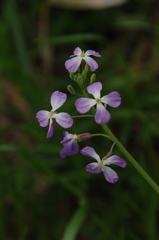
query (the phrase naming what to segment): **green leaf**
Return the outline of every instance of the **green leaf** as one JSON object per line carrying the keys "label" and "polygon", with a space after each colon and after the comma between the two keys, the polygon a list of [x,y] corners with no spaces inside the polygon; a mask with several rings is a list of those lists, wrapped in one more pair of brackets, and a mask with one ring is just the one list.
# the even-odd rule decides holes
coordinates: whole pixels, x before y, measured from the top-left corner
{"label": "green leaf", "polygon": [[64,236],[62,239],[63,240],[74,240],[76,237],[82,224],[84,221],[87,215],[87,206],[85,205],[81,207],[75,212],[75,213],[68,224],[65,231]]}

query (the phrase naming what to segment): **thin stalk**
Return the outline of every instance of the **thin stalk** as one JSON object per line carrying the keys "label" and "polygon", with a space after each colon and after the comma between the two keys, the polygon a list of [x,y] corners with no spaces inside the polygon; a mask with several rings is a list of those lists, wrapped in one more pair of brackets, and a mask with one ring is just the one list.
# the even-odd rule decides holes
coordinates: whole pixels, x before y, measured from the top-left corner
{"label": "thin stalk", "polygon": [[116,142],[117,147],[118,147],[123,154],[136,169],[141,175],[149,184],[159,195],[159,187],[155,182],[146,172],[136,161],[125,148],[115,136],[111,131],[106,124],[101,124],[101,125],[105,131],[110,137],[112,141]]}
{"label": "thin stalk", "polygon": [[76,118],[89,117],[94,117],[94,115],[77,115],[75,116],[71,116],[72,118]]}
{"label": "thin stalk", "polygon": [[101,134],[97,133],[99,134],[93,134],[89,135],[92,137],[96,136],[100,136],[108,138],[110,140],[112,140],[111,137],[105,134]]}

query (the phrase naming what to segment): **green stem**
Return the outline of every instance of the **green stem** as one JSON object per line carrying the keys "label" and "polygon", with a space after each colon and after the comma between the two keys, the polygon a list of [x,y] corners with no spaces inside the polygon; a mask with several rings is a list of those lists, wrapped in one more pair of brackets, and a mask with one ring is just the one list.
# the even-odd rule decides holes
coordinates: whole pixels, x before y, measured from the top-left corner
{"label": "green stem", "polygon": [[94,115],[77,115],[75,116],[71,116],[72,118],[76,118],[89,117],[94,117]]}
{"label": "green stem", "polygon": [[112,140],[111,137],[105,134],[92,134],[90,135],[91,137],[98,136],[102,136],[107,138],[111,140]]}
{"label": "green stem", "polygon": [[159,187],[155,182],[146,172],[136,161],[124,147],[111,131],[106,124],[101,124],[101,125],[105,131],[110,137],[112,141],[116,142],[117,147],[118,147],[123,154],[136,169],[149,184],[159,195]]}

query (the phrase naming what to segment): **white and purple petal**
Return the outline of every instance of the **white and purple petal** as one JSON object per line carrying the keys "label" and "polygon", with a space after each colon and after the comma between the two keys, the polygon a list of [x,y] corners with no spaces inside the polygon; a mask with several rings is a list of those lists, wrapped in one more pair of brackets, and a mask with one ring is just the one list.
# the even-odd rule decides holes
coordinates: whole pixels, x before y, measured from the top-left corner
{"label": "white and purple petal", "polygon": [[53,92],[50,99],[51,105],[53,109],[53,111],[55,111],[62,106],[65,102],[67,98],[67,95],[66,94],[59,91],[54,91],[56,92]]}
{"label": "white and purple petal", "polygon": [[72,126],[73,124],[73,120],[71,116],[67,113],[62,112],[60,113],[54,113],[53,118],[55,118],[58,124],[64,128],[68,128]]}
{"label": "white and purple petal", "polygon": [[99,124],[103,124],[109,122],[110,118],[111,120],[111,116],[110,114],[100,102],[98,105],[97,103],[97,107],[95,117],[95,121]]}
{"label": "white and purple petal", "polygon": [[94,174],[97,174],[101,172],[102,170],[102,168],[97,164],[99,163],[91,163],[86,166],[85,170]]}
{"label": "white and purple petal", "polygon": [[76,49],[75,47],[75,50],[73,52],[74,56],[80,55],[82,51],[78,46]]}
{"label": "white and purple petal", "polygon": [[109,167],[104,166],[102,169],[104,175],[107,181],[111,183],[116,183],[114,182],[118,181],[118,179],[119,179],[117,174],[114,170]]}
{"label": "white and purple petal", "polygon": [[52,118],[50,118],[49,128],[47,134],[46,138],[51,138],[53,136],[54,128]]}
{"label": "white and purple petal", "polygon": [[96,100],[95,99],[85,98],[80,98],[76,100],[75,104],[77,111],[81,113],[85,113],[89,111],[91,107],[95,105],[96,104]]}
{"label": "white and purple petal", "polygon": [[125,160],[120,158],[121,157],[119,157],[115,155],[114,155],[110,157],[105,160],[104,159],[104,164],[107,165],[108,165],[112,164],[117,165],[123,168],[126,167],[127,164]]}
{"label": "white and purple petal", "polygon": [[69,133],[68,131],[65,131],[63,132],[64,136],[63,140],[59,143],[64,144],[65,144],[72,140],[74,135]]}
{"label": "white and purple petal", "polygon": [[66,69],[70,72],[75,73],[78,69],[81,63],[82,59],[80,56],[76,56],[78,57],[73,57],[73,58],[66,61],[65,64]]}
{"label": "white and purple petal", "polygon": [[96,82],[92,84],[87,87],[87,89],[88,93],[93,95],[95,99],[96,98],[100,98],[100,92],[102,88],[102,84],[100,82]]}
{"label": "white and purple petal", "polygon": [[70,156],[75,154],[78,153],[79,149],[79,147],[77,142],[78,141],[73,139],[70,141],[63,145],[65,146],[63,148],[60,152],[60,156],[61,158],[65,158],[66,156]]}
{"label": "white and purple petal", "polygon": [[101,55],[97,52],[96,52],[93,50],[87,50],[85,53],[85,55],[92,55],[97,57],[101,57]]}
{"label": "white and purple petal", "polygon": [[86,156],[91,157],[97,160],[97,162],[100,162],[100,157],[99,156],[92,147],[87,146],[83,148],[80,152],[82,154]]}
{"label": "white and purple petal", "polygon": [[49,121],[49,111],[44,110],[40,110],[42,111],[37,112],[36,117],[38,120],[40,126],[42,127],[46,127],[48,125]]}
{"label": "white and purple petal", "polygon": [[121,97],[119,93],[115,91],[114,91],[110,93],[109,94],[104,96],[101,98],[102,102],[107,104],[112,107],[116,108],[117,107],[121,104]]}
{"label": "white and purple petal", "polygon": [[89,66],[91,71],[93,72],[98,68],[98,64],[97,63],[93,58],[86,56],[84,57],[83,58]]}

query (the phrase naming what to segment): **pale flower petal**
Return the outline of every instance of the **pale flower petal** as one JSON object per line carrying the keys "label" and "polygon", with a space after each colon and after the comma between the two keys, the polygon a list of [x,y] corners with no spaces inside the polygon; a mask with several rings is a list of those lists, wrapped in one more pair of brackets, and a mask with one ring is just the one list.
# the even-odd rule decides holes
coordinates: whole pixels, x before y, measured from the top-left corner
{"label": "pale flower petal", "polygon": [[121,97],[119,93],[115,91],[114,91],[110,93],[109,94],[102,97],[101,100],[102,102],[107,104],[112,107],[116,108],[117,107],[121,104]]}
{"label": "pale flower petal", "polygon": [[97,57],[101,57],[101,55],[97,52],[96,52],[93,50],[87,50],[85,53],[86,57],[88,55],[92,55]]}
{"label": "pale flower petal", "polygon": [[65,66],[68,71],[73,73],[77,71],[81,63],[82,59],[80,56],[76,56],[78,57],[73,57],[73,58],[68,60],[65,62]]}
{"label": "pale flower petal", "polygon": [[93,58],[86,56],[84,57],[83,58],[90,67],[90,69],[93,73],[98,67],[98,64],[97,63]]}
{"label": "pale flower petal", "polygon": [[53,118],[55,118],[58,124],[64,128],[68,128],[72,126],[73,124],[73,120],[71,116],[67,113],[61,112],[62,113],[57,113],[56,115],[56,112],[53,116]]}
{"label": "pale flower petal", "polygon": [[54,128],[53,123],[51,118],[50,120],[49,127],[46,138],[51,138],[53,136]]}
{"label": "pale flower petal", "polygon": [[100,92],[102,88],[102,84],[100,82],[96,82],[92,84],[87,87],[87,89],[88,93],[93,95],[95,99],[96,98],[100,98]]}
{"label": "pale flower petal", "polygon": [[97,174],[101,172],[102,171],[101,167],[99,167],[98,163],[91,163],[86,166],[85,170],[94,174]]}
{"label": "pale flower petal", "polygon": [[62,106],[65,102],[67,98],[67,95],[66,94],[59,91],[56,91],[52,93],[50,101],[51,103],[51,105],[53,109],[53,111],[55,111]]}
{"label": "pale flower petal", "polygon": [[42,127],[46,127],[48,125],[49,119],[49,112],[45,110],[40,110],[42,111],[37,112],[36,117],[38,120],[40,126]]}
{"label": "pale flower petal", "polygon": [[75,47],[75,50],[73,52],[75,56],[80,55],[82,51],[78,46],[76,49]]}
{"label": "pale flower petal", "polygon": [[91,157],[97,160],[97,162],[100,162],[100,157],[99,156],[92,147],[87,146],[83,148],[80,152],[82,154],[86,156]]}
{"label": "pale flower petal", "polygon": [[114,182],[118,181],[119,178],[118,177],[117,173],[112,169],[108,167],[104,166],[102,169],[102,170],[107,181],[111,183],[116,183]]}
{"label": "pale flower petal", "polygon": [[105,160],[104,159],[104,164],[107,165],[108,165],[112,164],[117,165],[123,168],[126,167],[127,164],[125,160],[120,158],[121,157],[119,157],[115,155],[114,155],[110,157]]}
{"label": "pale flower petal", "polygon": [[111,120],[111,116],[110,114],[100,102],[98,105],[97,103],[97,107],[95,117],[95,121],[99,124],[103,124],[109,122],[110,118]]}
{"label": "pale flower petal", "polygon": [[95,105],[96,103],[95,99],[85,98],[80,98],[76,100],[75,104],[77,111],[81,113],[85,113],[89,111],[91,107]]}
{"label": "pale flower petal", "polygon": [[66,156],[70,156],[75,154],[78,153],[79,148],[78,145],[77,141],[76,141],[72,139],[73,140],[69,141],[66,145],[65,143],[64,146],[62,150],[60,152],[60,156],[61,158],[65,158]]}

